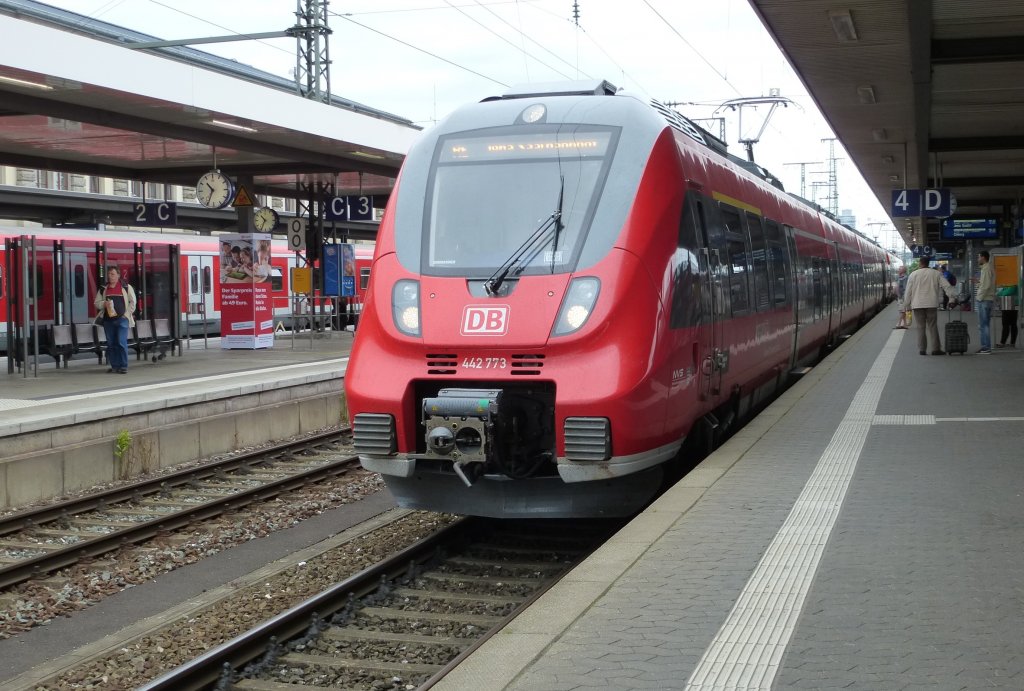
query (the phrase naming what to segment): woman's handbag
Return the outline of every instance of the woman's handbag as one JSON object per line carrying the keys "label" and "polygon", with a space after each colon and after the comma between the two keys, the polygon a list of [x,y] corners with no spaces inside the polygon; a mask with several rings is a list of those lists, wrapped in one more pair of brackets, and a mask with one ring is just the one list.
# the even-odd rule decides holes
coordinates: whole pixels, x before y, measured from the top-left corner
{"label": "woman's handbag", "polygon": [[93,323],[98,326],[102,326],[104,322],[104,316],[102,312],[98,313],[95,318]]}

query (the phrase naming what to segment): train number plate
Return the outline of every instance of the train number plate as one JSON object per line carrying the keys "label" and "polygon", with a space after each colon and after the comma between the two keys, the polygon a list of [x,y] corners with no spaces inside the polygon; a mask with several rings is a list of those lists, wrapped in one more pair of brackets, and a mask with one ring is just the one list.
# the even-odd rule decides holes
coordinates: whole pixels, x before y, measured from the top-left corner
{"label": "train number plate", "polygon": [[467,369],[506,369],[508,366],[508,360],[503,357],[466,357],[462,360],[461,367]]}

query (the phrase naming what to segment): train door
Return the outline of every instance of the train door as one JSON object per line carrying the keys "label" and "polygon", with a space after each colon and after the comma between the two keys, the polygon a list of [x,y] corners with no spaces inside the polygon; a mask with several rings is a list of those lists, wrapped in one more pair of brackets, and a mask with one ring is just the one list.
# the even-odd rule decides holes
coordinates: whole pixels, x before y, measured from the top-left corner
{"label": "train door", "polygon": [[90,281],[90,258],[87,252],[76,249],[69,249],[64,256],[64,267],[63,285],[64,289],[63,304],[65,308],[64,323],[89,323],[92,319],[94,310],[93,306],[94,288],[90,284],[96,281]]}
{"label": "train door", "polygon": [[208,333],[216,320],[215,308],[213,300],[213,278],[214,274],[213,257],[209,255],[201,255],[189,254],[187,258],[187,268],[185,280],[188,299],[187,304],[187,320],[190,334],[194,328],[196,334]]}
{"label": "train door", "polygon": [[724,231],[716,219],[716,207],[701,197],[693,195],[693,207],[699,245],[701,249],[702,269],[701,295],[704,305],[702,325],[700,331],[700,349],[699,368],[701,383],[700,395],[703,400],[716,400],[720,393],[723,373],[728,367],[728,350],[725,346],[724,325],[729,308],[726,298],[728,287],[726,247]]}
{"label": "train door", "polygon": [[829,316],[829,320],[827,344],[831,347],[838,343],[838,338],[841,327],[841,292],[838,243],[832,241],[826,245],[828,257],[826,282],[826,306]]}

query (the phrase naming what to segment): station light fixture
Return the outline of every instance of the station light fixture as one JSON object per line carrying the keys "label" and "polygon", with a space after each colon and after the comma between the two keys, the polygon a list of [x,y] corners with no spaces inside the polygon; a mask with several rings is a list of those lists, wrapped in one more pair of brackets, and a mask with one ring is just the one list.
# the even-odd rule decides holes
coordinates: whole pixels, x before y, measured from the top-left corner
{"label": "station light fixture", "polygon": [[876,95],[874,88],[868,84],[864,86],[857,86],[857,92],[858,98],[860,103],[865,105],[874,104],[877,102]]}
{"label": "station light fixture", "polygon": [[872,134],[874,141],[878,142],[882,142],[887,141],[888,137],[887,131],[883,128],[877,128],[872,130]]}
{"label": "station light fixture", "polygon": [[214,119],[210,121],[210,124],[227,129],[228,129],[250,133],[255,133],[259,131],[254,128],[224,121]]}
{"label": "station light fixture", "polygon": [[888,164],[893,164],[895,160],[893,155],[883,155],[882,158],[883,163]]}
{"label": "station light fixture", "polygon": [[9,85],[36,89],[46,91],[51,91],[54,87],[49,85],[5,76],[0,76],[0,83]]}
{"label": "station light fixture", "polygon": [[850,10],[828,10],[828,16],[838,40],[841,42],[854,42],[859,41],[859,39]]}

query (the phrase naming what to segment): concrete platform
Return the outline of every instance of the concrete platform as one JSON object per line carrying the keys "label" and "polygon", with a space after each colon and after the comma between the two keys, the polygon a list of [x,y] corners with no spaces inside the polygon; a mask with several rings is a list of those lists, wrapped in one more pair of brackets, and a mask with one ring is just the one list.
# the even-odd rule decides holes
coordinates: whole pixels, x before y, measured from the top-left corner
{"label": "concrete platform", "polygon": [[[51,359],[41,359],[37,377],[6,373],[6,361],[0,361],[0,508],[18,506],[100,483],[129,478],[159,468],[342,423],[347,417],[341,384],[353,338],[351,331],[320,334],[279,337],[271,350],[222,350],[218,339],[194,340],[180,357],[170,355],[156,363],[138,360],[130,353],[128,374],[112,374],[93,357],[78,356],[67,369],[55,367]],[[125,453],[119,456],[113,452],[118,438],[131,440]]]}
{"label": "concrete platform", "polygon": [[[914,331],[892,330],[898,316],[893,306],[866,326],[526,612],[474,654],[435,689],[791,689],[1024,689],[1024,644],[1021,639],[1024,514],[1024,350],[1005,349],[989,355],[919,356]],[[966,313],[974,353],[979,339],[975,313]]]}

